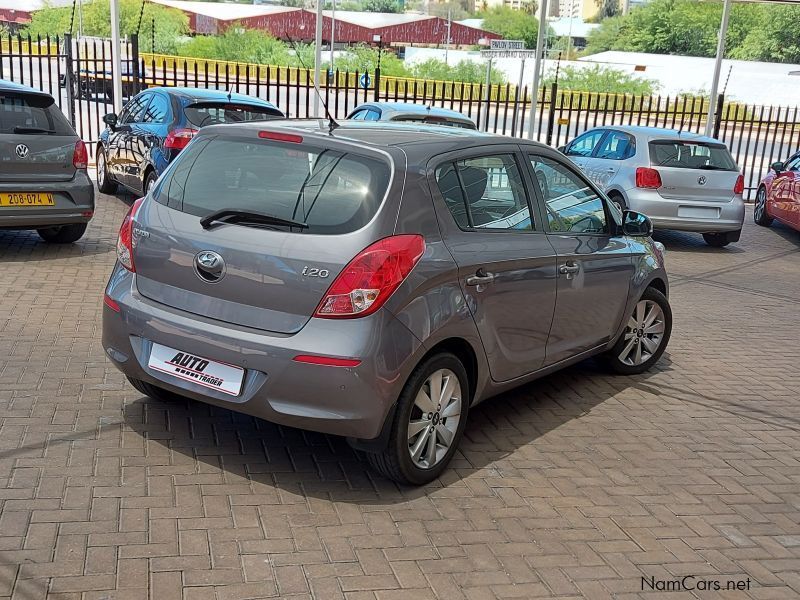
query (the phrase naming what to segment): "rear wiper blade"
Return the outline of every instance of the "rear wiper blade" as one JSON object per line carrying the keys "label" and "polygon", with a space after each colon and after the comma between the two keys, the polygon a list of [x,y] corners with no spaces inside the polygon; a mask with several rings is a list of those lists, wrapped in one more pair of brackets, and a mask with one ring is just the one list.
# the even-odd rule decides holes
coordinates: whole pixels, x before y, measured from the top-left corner
{"label": "rear wiper blade", "polygon": [[38,127],[20,126],[15,126],[12,133],[23,134],[56,134],[55,130],[47,129]]}
{"label": "rear wiper blade", "polygon": [[304,229],[309,227],[307,223],[286,219],[263,213],[237,209],[222,209],[203,217],[200,221],[201,226],[205,229],[211,229],[215,224],[229,223],[246,225],[247,223],[293,227]]}

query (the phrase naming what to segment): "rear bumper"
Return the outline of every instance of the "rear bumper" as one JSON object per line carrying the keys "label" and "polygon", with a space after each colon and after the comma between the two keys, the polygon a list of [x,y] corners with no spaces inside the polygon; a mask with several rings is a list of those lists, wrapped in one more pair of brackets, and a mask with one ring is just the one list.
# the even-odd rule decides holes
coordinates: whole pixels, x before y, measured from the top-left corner
{"label": "rear bumper", "polygon": [[[742,229],[744,218],[744,203],[740,196],[733,197],[727,202],[705,202],[688,199],[672,199],[664,198],[655,190],[635,189],[626,191],[629,208],[645,214],[650,218],[655,229],[667,229],[703,233],[737,231]],[[708,214],[698,216],[700,212]]]}
{"label": "rear bumper", "polygon": [[55,196],[55,206],[23,207],[0,207],[0,228],[21,229],[85,223],[91,219],[95,207],[94,186],[86,171],[77,171],[72,180],[53,182],[0,182],[0,192],[13,192],[17,191],[51,193]]}
{"label": "rear bumper", "polygon": [[[191,398],[284,425],[331,434],[366,440],[378,438],[385,422],[422,348],[416,337],[388,311],[382,310],[364,319],[342,320],[312,319],[295,335],[283,335],[228,325],[156,303],[139,295],[135,288],[135,277],[117,265],[106,292],[120,307],[119,313],[104,305],[103,318],[103,346],[114,365],[126,375]],[[240,396],[233,396],[164,374],[147,366],[153,342],[246,369]],[[324,366],[293,361],[298,354],[306,354],[361,359],[361,364],[352,368]]]}

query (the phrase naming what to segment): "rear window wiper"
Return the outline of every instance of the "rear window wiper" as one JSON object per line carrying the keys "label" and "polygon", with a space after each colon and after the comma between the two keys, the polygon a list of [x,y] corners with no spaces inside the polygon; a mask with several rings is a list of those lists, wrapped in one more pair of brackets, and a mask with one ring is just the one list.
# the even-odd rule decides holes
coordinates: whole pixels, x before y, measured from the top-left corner
{"label": "rear window wiper", "polygon": [[54,134],[57,132],[55,130],[42,128],[38,127],[20,126],[15,126],[12,133],[21,134]]}
{"label": "rear window wiper", "polygon": [[205,229],[210,229],[216,224],[227,223],[245,225],[251,224],[284,226],[305,229],[309,227],[308,223],[286,219],[263,213],[237,209],[222,209],[203,217],[200,221],[201,226]]}

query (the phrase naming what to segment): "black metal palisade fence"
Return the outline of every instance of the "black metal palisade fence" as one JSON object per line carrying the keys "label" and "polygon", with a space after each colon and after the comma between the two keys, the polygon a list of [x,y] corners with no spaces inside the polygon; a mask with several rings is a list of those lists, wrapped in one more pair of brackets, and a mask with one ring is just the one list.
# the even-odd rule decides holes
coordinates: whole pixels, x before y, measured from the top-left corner
{"label": "black metal palisade fence", "polygon": [[[0,77],[50,93],[92,150],[103,127],[102,116],[113,110],[113,78],[110,41],[91,38],[75,39],[68,34],[62,37],[3,36],[0,40]],[[373,73],[336,71],[325,78],[319,92],[334,118],[342,119],[359,103],[372,100],[415,102],[459,110],[473,119],[481,130],[512,136],[528,137],[530,125],[530,99],[527,86],[521,89],[509,84],[486,86],[482,83],[421,80],[383,76]],[[156,86],[183,86],[228,90],[255,96],[273,102],[292,119],[315,116],[314,72],[303,68],[260,65],[141,53],[135,35],[122,49],[123,101],[144,88]],[[556,84],[539,90],[532,138],[558,147],[591,127],[610,125],[644,125],[673,128],[700,133],[705,130],[709,99],[689,96],[626,95],[559,90]],[[752,198],[760,180],[773,161],[785,159],[800,146],[800,125],[798,107],[746,105],[718,96],[713,135],[727,144],[745,176],[748,197]]]}

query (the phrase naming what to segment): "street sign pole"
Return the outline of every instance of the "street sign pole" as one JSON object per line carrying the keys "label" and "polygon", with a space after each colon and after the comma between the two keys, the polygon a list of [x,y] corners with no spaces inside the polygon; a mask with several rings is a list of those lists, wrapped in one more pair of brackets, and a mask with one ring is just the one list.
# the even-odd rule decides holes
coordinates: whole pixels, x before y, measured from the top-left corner
{"label": "street sign pole", "polygon": [[122,75],[120,51],[121,50],[119,16],[119,0],[111,0],[110,5],[111,29],[112,45],[111,49],[112,53],[112,69],[113,75],[112,79],[113,91],[113,102],[114,110],[118,115],[122,109]]}
{"label": "street sign pole", "polygon": [[711,136],[713,132],[719,85],[721,71],[722,61],[725,49],[726,33],[727,33],[732,0],[725,0],[723,7],[722,21],[718,38],[718,44],[714,67],[705,132],[705,136]]}
{"label": "street sign pole", "polygon": [[[315,41],[315,57],[314,82],[316,90],[320,90],[321,80],[320,76],[322,59],[322,35],[323,15],[322,11],[323,7],[323,0],[317,0],[316,22]],[[314,117],[321,117],[320,108],[320,102],[319,93],[314,93]]]}
{"label": "street sign pole", "polygon": [[490,99],[491,83],[491,76],[492,60],[490,57],[487,62],[486,75],[486,79],[484,111],[484,115],[483,130],[488,132],[489,110]]}
{"label": "street sign pole", "polygon": [[533,82],[531,93],[531,102],[529,122],[528,139],[532,140],[534,135],[539,85],[542,58],[546,28],[546,19],[548,7],[548,0],[540,0],[540,7],[539,24],[535,54]]}

